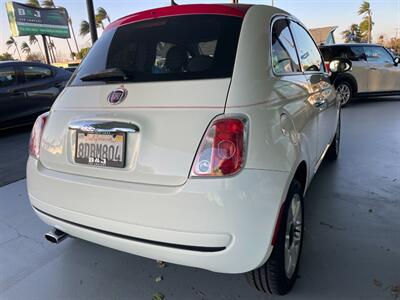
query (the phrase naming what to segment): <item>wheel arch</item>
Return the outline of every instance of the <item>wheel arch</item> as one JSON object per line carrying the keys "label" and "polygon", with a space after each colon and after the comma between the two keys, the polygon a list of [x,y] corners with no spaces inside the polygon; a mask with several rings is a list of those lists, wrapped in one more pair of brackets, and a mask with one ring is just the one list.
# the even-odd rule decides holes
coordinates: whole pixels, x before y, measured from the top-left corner
{"label": "wheel arch", "polygon": [[[289,190],[289,188],[293,180],[296,179],[301,184],[303,193],[304,194],[306,190],[307,185],[308,173],[307,164],[305,160],[302,160],[298,165],[296,171],[295,171],[293,176],[290,177],[290,181],[288,182],[286,191],[285,198]],[[276,242],[278,235],[279,229],[281,225],[283,214],[284,209],[286,202],[287,201],[283,201],[279,209],[279,213],[276,221],[273,236],[271,241],[271,245],[274,246]]]}
{"label": "wheel arch", "polygon": [[335,78],[334,83],[335,88],[337,87],[339,83],[345,82],[349,83],[352,89],[353,95],[353,96],[357,94],[358,92],[358,85],[356,80],[354,76],[348,73],[342,73],[344,74],[340,74]]}
{"label": "wheel arch", "polygon": [[308,172],[307,165],[304,159],[303,161],[301,161],[297,168],[295,172],[292,180],[295,179],[300,182],[300,183],[302,187],[304,193],[305,191],[307,186]]}

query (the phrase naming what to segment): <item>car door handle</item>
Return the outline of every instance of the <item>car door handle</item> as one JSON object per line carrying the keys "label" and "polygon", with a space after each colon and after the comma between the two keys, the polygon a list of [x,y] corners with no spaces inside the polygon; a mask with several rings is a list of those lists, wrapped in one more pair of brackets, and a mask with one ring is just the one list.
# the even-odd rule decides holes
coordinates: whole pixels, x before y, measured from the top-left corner
{"label": "car door handle", "polygon": [[18,89],[10,89],[8,92],[9,94],[14,95],[20,95],[24,94],[24,92]]}

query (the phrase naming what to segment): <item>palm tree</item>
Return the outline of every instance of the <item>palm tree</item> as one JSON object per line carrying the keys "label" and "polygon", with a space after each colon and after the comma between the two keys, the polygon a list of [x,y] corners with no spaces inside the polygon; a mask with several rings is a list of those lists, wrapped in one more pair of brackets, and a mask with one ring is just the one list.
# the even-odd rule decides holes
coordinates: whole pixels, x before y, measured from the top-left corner
{"label": "palm tree", "polygon": [[50,40],[50,42],[48,44],[49,49],[52,54],[53,58],[53,62],[56,62],[57,59],[56,54],[56,47],[54,43],[54,41]]}
{"label": "palm tree", "polygon": [[37,38],[35,37],[37,36],[32,35],[30,36],[29,37],[29,43],[30,45],[34,45],[37,44],[41,54],[44,56],[44,54],[39,42]]}
{"label": "palm tree", "polygon": [[77,54],[80,50],[78,46],[76,37],[72,21],[72,20],[69,16],[68,20],[69,26],[70,26],[73,37],[77,51]]}
{"label": "palm tree", "polygon": [[39,8],[41,7],[39,1],[40,0],[27,0],[26,3],[27,5]]}
{"label": "palm tree", "polygon": [[90,33],[90,27],[89,23],[85,20],[83,20],[80,25],[80,32],[79,34],[83,37]]}
{"label": "palm tree", "polygon": [[[97,10],[96,16],[95,17],[96,27],[99,28],[99,27],[103,29],[104,31],[105,27],[103,21],[106,20],[107,20],[110,24],[111,20],[107,12],[104,8],[100,7]],[[89,23],[85,20],[83,20],[80,25],[80,35],[83,37],[90,33],[90,27]]]}
{"label": "palm tree", "polygon": [[42,6],[45,7],[50,8],[54,8],[56,7],[54,1],[52,0],[43,0],[42,2]]}
{"label": "palm tree", "polygon": [[28,46],[27,42],[23,42],[21,45],[21,49],[23,53],[27,54],[29,56],[31,53],[31,49],[29,45]]}
{"label": "palm tree", "polygon": [[346,29],[346,30],[342,32],[343,39],[344,39],[346,43],[353,42],[360,43],[362,39],[362,35],[358,24],[352,24],[349,29]]}
{"label": "palm tree", "polygon": [[[359,9],[358,14],[364,16],[363,20],[364,21],[360,23],[360,27],[365,27],[366,24],[367,33],[367,39],[368,43],[371,43],[372,23],[372,14],[370,6],[370,2],[364,0]],[[364,23],[364,26],[361,25]]]}
{"label": "palm tree", "polygon": [[14,54],[15,52],[16,50],[17,52],[20,60],[22,60],[21,57],[18,47],[16,40],[11,36],[10,37],[6,42],[7,48],[8,49],[12,48],[10,47],[15,47]]}
{"label": "palm tree", "polygon": [[101,22],[105,20],[107,20],[109,24],[111,22],[110,18],[106,10],[102,7],[98,7],[97,9],[96,18],[98,18]]}
{"label": "palm tree", "polygon": [[98,9],[97,7],[97,12],[95,16],[96,25],[97,27],[101,27],[104,31],[105,27],[103,21],[106,20],[107,20],[109,24],[111,21],[109,16],[107,12],[104,8],[100,7]]}
{"label": "palm tree", "polygon": [[95,17],[96,27],[101,27],[104,31],[105,27],[103,21],[100,16],[96,15]]}

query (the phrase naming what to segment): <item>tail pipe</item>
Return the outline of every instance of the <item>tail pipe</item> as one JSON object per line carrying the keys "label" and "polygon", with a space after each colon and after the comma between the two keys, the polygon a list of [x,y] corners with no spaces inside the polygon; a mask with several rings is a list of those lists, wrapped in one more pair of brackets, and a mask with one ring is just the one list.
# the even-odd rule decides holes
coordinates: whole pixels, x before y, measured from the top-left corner
{"label": "tail pipe", "polygon": [[45,234],[45,237],[49,242],[57,244],[61,243],[68,235],[64,232],[58,229],[54,228],[52,228],[49,232]]}

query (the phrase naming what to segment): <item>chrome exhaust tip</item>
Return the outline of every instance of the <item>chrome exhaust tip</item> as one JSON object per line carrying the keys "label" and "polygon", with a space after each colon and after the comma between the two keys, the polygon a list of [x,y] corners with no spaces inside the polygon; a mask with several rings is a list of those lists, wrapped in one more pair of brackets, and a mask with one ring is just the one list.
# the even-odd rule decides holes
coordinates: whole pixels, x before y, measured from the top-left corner
{"label": "chrome exhaust tip", "polygon": [[52,229],[52,230],[45,234],[45,239],[52,243],[58,244],[64,240],[64,239],[69,236],[64,232],[55,228]]}

